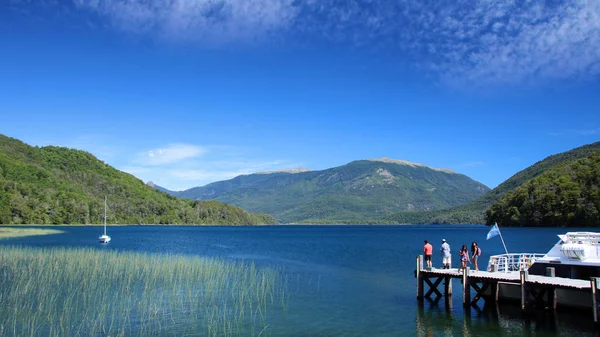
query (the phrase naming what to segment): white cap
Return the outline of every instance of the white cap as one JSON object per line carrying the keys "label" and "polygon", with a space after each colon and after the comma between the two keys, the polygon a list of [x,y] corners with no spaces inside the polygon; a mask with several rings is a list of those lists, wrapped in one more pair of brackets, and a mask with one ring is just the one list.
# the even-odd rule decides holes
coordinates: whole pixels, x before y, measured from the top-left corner
{"label": "white cap", "polygon": [[446,240],[444,239],[442,239],[442,242],[446,242]]}

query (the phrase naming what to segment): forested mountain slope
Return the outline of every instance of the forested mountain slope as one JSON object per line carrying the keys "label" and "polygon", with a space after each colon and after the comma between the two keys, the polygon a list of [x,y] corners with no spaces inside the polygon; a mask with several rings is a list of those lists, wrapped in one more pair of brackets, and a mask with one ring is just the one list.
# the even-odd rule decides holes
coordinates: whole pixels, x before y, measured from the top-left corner
{"label": "forested mountain slope", "polygon": [[315,223],[350,222],[364,222],[403,210],[413,210],[417,211],[438,209],[466,203],[488,192],[490,188],[463,175],[447,170],[435,169],[419,164],[382,158],[375,160],[364,160],[354,161],[345,165],[320,171],[301,171],[297,173],[278,172],[267,174],[254,174],[239,176],[230,180],[217,182],[180,192],[173,192],[178,196],[194,199],[204,200],[213,199],[239,206],[251,211],[270,214],[282,222],[311,222]]}
{"label": "forested mountain slope", "polygon": [[600,142],[596,142],[591,144],[586,145],[561,153],[550,156],[519,172],[483,196],[463,205],[429,212],[400,212],[379,220],[380,222],[399,223],[444,223],[448,224],[457,223],[485,223],[485,212],[491,205],[524,183],[561,164],[574,161],[578,159],[586,157],[595,151],[600,150]]}
{"label": "forested mountain slope", "polygon": [[0,224],[98,224],[103,222],[104,196],[108,196],[108,222],[122,224],[253,224],[276,223],[275,219],[267,215],[249,213],[241,208],[214,201],[204,202],[177,198],[149,187],[140,180],[129,174],[117,170],[102,162],[87,152],[54,146],[33,147],[15,139],[0,135]]}
{"label": "forested mountain slope", "polygon": [[600,151],[592,153],[588,156],[577,160],[563,163],[526,182],[514,190],[510,191],[502,198],[493,204],[486,212],[486,223],[491,224],[497,222],[505,226],[600,226]]}

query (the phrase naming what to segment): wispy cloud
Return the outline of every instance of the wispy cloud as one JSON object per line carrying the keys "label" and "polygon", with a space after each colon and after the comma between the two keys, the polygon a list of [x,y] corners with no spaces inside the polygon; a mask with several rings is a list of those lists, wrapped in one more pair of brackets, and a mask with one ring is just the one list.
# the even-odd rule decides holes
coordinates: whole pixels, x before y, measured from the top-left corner
{"label": "wispy cloud", "polygon": [[592,135],[596,135],[600,134],[600,128],[595,128],[597,129],[582,129],[576,130],[572,129],[568,131],[579,135],[585,135],[583,136]]}
{"label": "wispy cloud", "polygon": [[212,182],[231,179],[239,175],[299,167],[289,161],[283,160],[261,160],[250,150],[237,147],[228,146],[180,144],[172,144],[158,148],[140,152],[129,161],[120,163],[116,168],[134,175],[145,182],[151,181],[160,186],[173,190],[182,190],[205,185]]}
{"label": "wispy cloud", "polygon": [[[308,27],[319,31],[331,41],[349,42],[398,54],[398,58],[412,62],[444,83],[451,86],[478,85],[534,84],[541,80],[560,80],[569,78],[588,79],[600,75],[600,2],[585,0],[563,1],[531,1],[511,0],[505,1],[483,0],[431,1],[408,0],[371,2],[354,0],[340,5],[333,1],[307,2],[314,14],[326,18],[321,25],[310,18],[305,18]],[[327,2],[334,7],[327,9]]]}
{"label": "wispy cloud", "polygon": [[237,168],[233,167],[228,170],[222,170],[214,168],[208,169],[199,169],[181,170],[177,169],[169,171],[170,175],[175,178],[188,182],[197,182],[199,187],[204,183],[231,179],[240,175],[255,173],[252,170],[244,168]]}
{"label": "wispy cloud", "polygon": [[205,43],[216,43],[220,44],[233,42],[244,43],[250,41],[260,40],[274,32],[285,28],[297,13],[297,9],[292,4],[293,0],[223,0],[219,1],[207,0],[156,0],[152,1],[142,0],[72,0],[77,8],[90,11],[109,19],[112,24],[119,29],[133,33],[153,34],[161,38],[172,40],[189,41],[199,41]]}
{"label": "wispy cloud", "polygon": [[[531,0],[458,0],[454,1],[390,0],[373,1],[368,0],[152,0],[72,0],[72,8],[79,13],[89,13],[119,30],[163,40],[214,45],[269,43],[276,41],[306,45],[323,42],[346,45],[388,55],[395,55],[397,62],[403,65],[409,64],[443,84],[455,87],[538,84],[544,82],[569,79],[584,80],[596,78],[600,73],[600,1],[584,0],[535,1]],[[31,1],[13,1],[31,5]],[[45,0],[46,4],[56,2]]]}
{"label": "wispy cloud", "polygon": [[562,131],[556,132],[549,132],[548,134],[551,136],[570,136],[575,135],[582,136],[599,135],[600,133],[600,128],[595,128],[597,129],[570,129]]}
{"label": "wispy cloud", "polygon": [[177,163],[183,160],[197,157],[204,154],[208,151],[200,146],[185,144],[171,144],[163,148],[152,149],[139,154],[138,155],[136,161],[137,163],[147,165],[161,165]]}
{"label": "wispy cloud", "polygon": [[247,160],[245,161],[209,161],[204,163],[199,167],[187,168],[177,168],[168,170],[167,174],[175,179],[185,182],[189,186],[191,182],[196,186],[200,186],[210,182],[231,179],[240,175],[244,175],[276,169],[289,168],[290,163],[282,160],[268,161]]}
{"label": "wispy cloud", "polygon": [[[428,65],[441,74],[443,80],[450,84],[461,85],[467,82],[482,84],[499,84],[534,83],[540,79],[549,80],[560,80],[568,78],[587,79],[593,78],[600,73],[600,1],[567,1],[555,3],[535,1],[475,1],[467,3],[463,2],[464,8],[450,8],[433,17],[421,16],[425,27],[434,26],[439,19],[440,25],[432,29],[427,29],[417,36],[415,44],[427,49],[440,56]],[[430,42],[421,43],[428,40],[423,34],[432,34],[437,38]]]}

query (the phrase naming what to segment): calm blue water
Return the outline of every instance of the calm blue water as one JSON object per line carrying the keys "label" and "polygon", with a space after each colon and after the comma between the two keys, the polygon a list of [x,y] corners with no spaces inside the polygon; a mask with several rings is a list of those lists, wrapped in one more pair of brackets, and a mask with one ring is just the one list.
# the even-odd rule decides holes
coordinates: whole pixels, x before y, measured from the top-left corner
{"label": "calm blue water", "polygon": [[[442,238],[447,239],[453,250],[453,266],[457,266],[460,245],[477,241],[484,252],[479,266],[485,268],[488,256],[505,252],[499,236],[485,241],[489,227],[467,225],[439,226],[291,226],[235,227],[141,226],[109,227],[108,232],[114,241],[104,246],[96,241],[102,227],[59,227],[65,234],[6,240],[0,241],[1,245],[80,247],[94,247],[101,250],[138,251],[157,254],[168,253],[215,257],[256,262],[260,266],[276,267],[288,276],[291,295],[287,311],[283,314],[274,313],[270,318],[269,331],[271,335],[300,336],[314,335],[325,336],[430,336],[488,335],[492,336],[595,335],[590,313],[577,314],[561,312],[554,317],[543,315],[524,319],[516,307],[503,306],[496,310],[479,311],[475,309],[463,310],[459,293],[462,286],[455,280],[455,294],[451,308],[446,308],[443,299],[436,303],[426,301],[422,306],[416,301],[415,256],[421,253],[424,238],[434,244],[434,266],[441,267],[439,248]],[[509,252],[527,252],[546,253],[558,240],[556,235],[567,231],[563,228],[503,228],[502,232]]]}

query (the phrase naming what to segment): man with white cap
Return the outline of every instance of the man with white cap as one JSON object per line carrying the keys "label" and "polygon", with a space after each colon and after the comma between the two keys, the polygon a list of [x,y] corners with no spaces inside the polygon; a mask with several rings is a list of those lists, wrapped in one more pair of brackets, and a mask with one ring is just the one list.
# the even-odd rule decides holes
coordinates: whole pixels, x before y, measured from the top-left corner
{"label": "man with white cap", "polygon": [[445,239],[442,239],[442,244],[440,250],[443,256],[443,269],[450,269],[451,265],[451,256],[450,247],[448,243],[447,243]]}

